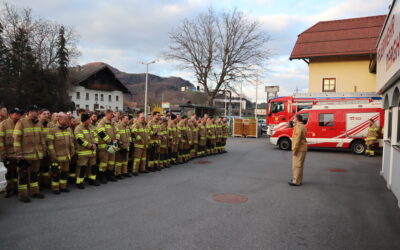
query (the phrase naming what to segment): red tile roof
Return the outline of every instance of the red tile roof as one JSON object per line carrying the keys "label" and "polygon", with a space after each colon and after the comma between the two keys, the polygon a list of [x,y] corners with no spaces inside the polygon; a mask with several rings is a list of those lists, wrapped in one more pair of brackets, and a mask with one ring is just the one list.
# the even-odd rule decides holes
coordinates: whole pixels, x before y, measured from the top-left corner
{"label": "red tile roof", "polygon": [[343,55],[357,55],[376,54],[376,43],[385,20],[386,15],[378,15],[380,16],[375,16],[328,21],[319,22],[299,35],[294,48],[289,59],[297,59],[328,56]]}

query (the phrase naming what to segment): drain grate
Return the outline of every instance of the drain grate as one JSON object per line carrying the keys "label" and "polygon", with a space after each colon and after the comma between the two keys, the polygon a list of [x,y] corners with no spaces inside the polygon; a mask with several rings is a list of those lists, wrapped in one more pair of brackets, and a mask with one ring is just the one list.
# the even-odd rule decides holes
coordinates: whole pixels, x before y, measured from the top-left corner
{"label": "drain grate", "polygon": [[202,164],[209,164],[212,162],[210,161],[197,161],[193,163],[198,164],[204,165]]}
{"label": "drain grate", "polygon": [[348,172],[348,170],[344,169],[340,169],[334,168],[336,169],[328,169],[328,171],[337,173],[341,173]]}
{"label": "drain grate", "polygon": [[237,204],[244,203],[248,201],[248,197],[246,196],[237,194],[221,193],[222,194],[217,194],[213,196],[213,200],[217,202],[229,204]]}

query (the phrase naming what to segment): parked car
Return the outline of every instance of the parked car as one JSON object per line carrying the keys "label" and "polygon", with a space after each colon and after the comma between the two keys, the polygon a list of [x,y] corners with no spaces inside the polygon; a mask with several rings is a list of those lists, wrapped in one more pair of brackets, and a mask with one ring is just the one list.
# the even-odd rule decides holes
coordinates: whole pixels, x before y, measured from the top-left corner
{"label": "parked car", "polygon": [[258,119],[258,125],[261,131],[261,135],[266,134],[267,130],[267,128],[266,119]]}

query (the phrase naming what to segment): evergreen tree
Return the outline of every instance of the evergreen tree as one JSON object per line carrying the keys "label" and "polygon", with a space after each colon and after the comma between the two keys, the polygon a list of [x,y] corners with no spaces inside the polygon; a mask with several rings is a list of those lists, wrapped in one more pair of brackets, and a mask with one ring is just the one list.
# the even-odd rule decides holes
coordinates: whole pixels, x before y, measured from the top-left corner
{"label": "evergreen tree", "polygon": [[57,70],[58,74],[58,82],[56,90],[58,95],[57,108],[64,110],[68,109],[70,106],[70,101],[68,95],[69,86],[68,81],[68,76],[69,56],[69,52],[66,46],[65,31],[64,25],[60,27],[57,43],[57,60],[58,66]]}

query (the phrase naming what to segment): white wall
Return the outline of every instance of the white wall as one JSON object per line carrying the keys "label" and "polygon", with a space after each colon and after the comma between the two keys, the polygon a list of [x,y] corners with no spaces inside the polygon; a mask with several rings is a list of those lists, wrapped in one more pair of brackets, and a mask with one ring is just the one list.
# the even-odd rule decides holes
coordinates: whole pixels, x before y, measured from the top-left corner
{"label": "white wall", "polygon": [[[76,104],[76,108],[82,108],[94,111],[95,104],[98,104],[100,109],[123,110],[123,91],[106,91],[87,89],[81,86],[74,86],[69,95],[71,96],[71,100]],[[80,94],[80,98],[77,100],[77,92],[81,93]],[[89,100],[85,99],[87,94],[89,94]],[[103,94],[103,100],[101,100],[101,94]],[[109,95],[111,95],[111,101],[109,101]],[[97,100],[94,98],[97,93]],[[118,102],[117,100],[118,97]]]}
{"label": "white wall", "polygon": [[[397,141],[397,137],[398,133],[400,133],[399,129],[400,123],[400,118],[398,115],[399,108],[394,100],[395,92],[396,87],[400,89],[400,80],[398,82],[382,94],[385,98],[388,97],[390,108],[385,109],[385,115],[384,136],[385,140],[383,152],[382,167],[382,171],[381,173],[387,183],[387,187],[394,193],[399,202],[399,208],[400,206],[400,146],[400,142]],[[392,109],[392,121],[389,125],[388,113],[388,109]],[[388,134],[389,126],[391,126],[391,138],[388,138]]]}

